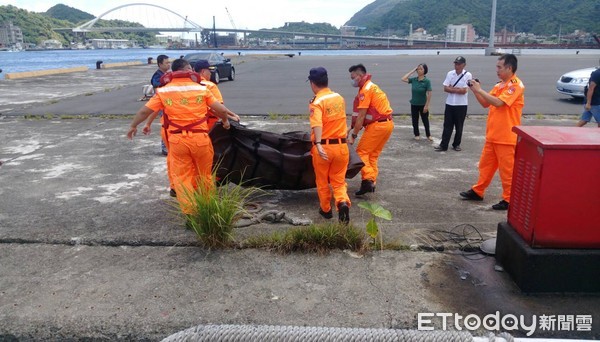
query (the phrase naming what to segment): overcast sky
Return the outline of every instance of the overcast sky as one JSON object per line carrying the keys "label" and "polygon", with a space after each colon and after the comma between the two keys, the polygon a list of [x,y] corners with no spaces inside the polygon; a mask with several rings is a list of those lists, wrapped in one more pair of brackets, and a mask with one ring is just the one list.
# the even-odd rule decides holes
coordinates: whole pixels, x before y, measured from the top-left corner
{"label": "overcast sky", "polygon": [[[242,29],[251,29],[270,28],[283,26],[287,22],[305,21],[311,23],[326,22],[338,27],[344,24],[356,13],[374,0],[261,0],[255,1],[245,0],[189,1],[176,0],[170,1],[158,0],[130,1],[106,0],[102,1],[62,0],[3,0],[0,4],[5,5],[11,5],[34,12],[44,12],[51,7],[59,3],[87,12],[93,15],[98,16],[118,6],[133,3],[147,3],[161,6],[179,14],[204,27],[212,27],[212,19],[215,15],[216,28],[231,28],[230,20],[225,9],[227,7],[237,28]],[[144,20],[136,20],[144,25]],[[205,7],[201,4],[210,4]]]}

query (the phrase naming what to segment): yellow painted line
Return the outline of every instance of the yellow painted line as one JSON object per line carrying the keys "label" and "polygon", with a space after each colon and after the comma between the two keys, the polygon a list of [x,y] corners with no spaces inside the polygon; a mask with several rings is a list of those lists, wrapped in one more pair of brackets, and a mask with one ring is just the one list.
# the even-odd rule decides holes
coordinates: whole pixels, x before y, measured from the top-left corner
{"label": "yellow painted line", "polygon": [[7,73],[5,76],[6,79],[15,79],[35,77],[45,76],[59,74],[78,72],[81,72],[89,70],[89,68],[84,66],[79,67],[65,68],[43,70],[23,72]]}

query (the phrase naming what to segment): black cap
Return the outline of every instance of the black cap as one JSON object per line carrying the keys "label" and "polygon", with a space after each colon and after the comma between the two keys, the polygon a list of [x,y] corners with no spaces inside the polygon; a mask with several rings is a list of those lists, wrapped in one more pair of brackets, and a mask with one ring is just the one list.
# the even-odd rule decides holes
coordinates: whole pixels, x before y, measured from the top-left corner
{"label": "black cap", "polygon": [[207,60],[203,59],[199,60],[194,64],[194,71],[198,72],[203,69],[208,69],[210,68],[210,64]]}
{"label": "black cap", "polygon": [[317,81],[323,79],[323,78],[328,76],[327,73],[326,69],[322,67],[318,67],[310,69],[309,73],[308,80],[313,81]]}
{"label": "black cap", "polygon": [[454,61],[454,63],[464,64],[466,63],[466,59],[462,56],[458,56]]}

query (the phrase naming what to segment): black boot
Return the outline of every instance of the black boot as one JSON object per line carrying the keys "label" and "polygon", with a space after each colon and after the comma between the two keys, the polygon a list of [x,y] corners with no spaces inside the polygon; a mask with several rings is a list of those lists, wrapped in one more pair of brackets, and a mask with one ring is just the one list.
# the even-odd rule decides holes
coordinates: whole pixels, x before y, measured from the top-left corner
{"label": "black boot", "polygon": [[340,202],[337,209],[338,209],[338,214],[339,222],[343,224],[348,224],[350,220],[349,213],[349,207],[347,203],[348,202]]}
{"label": "black boot", "polygon": [[319,209],[319,214],[326,219],[331,219],[333,216],[332,210],[331,210],[327,212],[323,211],[320,207]]}
{"label": "black boot", "polygon": [[362,180],[361,185],[359,190],[355,192],[355,195],[358,196],[368,193],[375,192],[375,186],[373,181],[369,180]]}

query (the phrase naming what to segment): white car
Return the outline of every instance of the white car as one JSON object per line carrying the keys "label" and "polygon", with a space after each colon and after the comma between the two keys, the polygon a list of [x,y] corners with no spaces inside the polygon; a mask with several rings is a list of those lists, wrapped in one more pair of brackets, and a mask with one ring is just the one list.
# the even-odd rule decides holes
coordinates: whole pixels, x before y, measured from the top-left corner
{"label": "white car", "polygon": [[582,98],[585,96],[584,91],[584,87],[588,84],[591,73],[598,68],[595,67],[590,68],[580,69],[566,73],[560,77],[556,84],[556,88],[558,92],[565,95],[569,95],[576,98]]}

